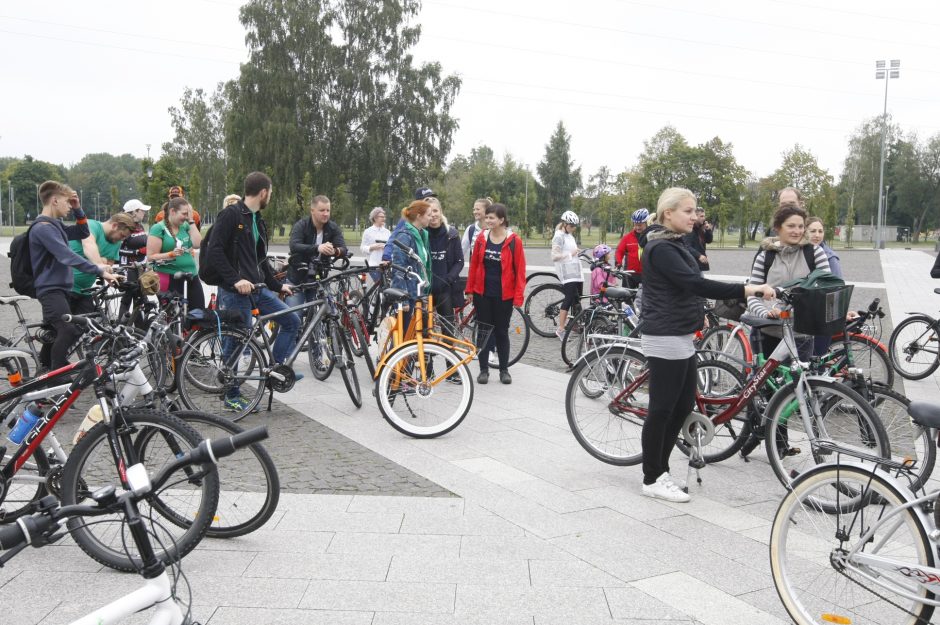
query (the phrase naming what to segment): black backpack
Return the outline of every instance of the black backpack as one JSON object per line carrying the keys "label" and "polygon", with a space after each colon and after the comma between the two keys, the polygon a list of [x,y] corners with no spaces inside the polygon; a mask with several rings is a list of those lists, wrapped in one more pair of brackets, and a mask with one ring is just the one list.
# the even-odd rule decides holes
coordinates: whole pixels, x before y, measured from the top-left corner
{"label": "black backpack", "polygon": [[35,298],[36,294],[34,282],[34,277],[29,246],[29,232],[38,221],[32,224],[26,231],[14,237],[10,245],[8,255],[11,260],[11,270],[12,280],[9,285],[19,294]]}
{"label": "black backpack", "polygon": [[213,286],[219,286],[221,282],[222,277],[217,270],[209,261],[208,254],[210,245],[212,240],[211,235],[214,227],[210,225],[202,235],[200,246],[200,258],[198,276],[203,283]]}

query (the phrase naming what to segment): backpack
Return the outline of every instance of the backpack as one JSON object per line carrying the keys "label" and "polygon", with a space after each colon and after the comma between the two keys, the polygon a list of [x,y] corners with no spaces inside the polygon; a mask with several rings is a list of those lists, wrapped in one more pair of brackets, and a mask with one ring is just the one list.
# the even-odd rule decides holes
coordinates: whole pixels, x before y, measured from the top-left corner
{"label": "backpack", "polygon": [[214,266],[208,262],[208,252],[212,239],[211,234],[215,227],[210,225],[202,235],[200,247],[200,260],[198,274],[201,281],[206,284],[213,286],[221,286],[222,277]]}
{"label": "backpack", "polygon": [[12,280],[9,285],[19,294],[35,298],[36,294],[34,282],[34,277],[29,246],[29,234],[33,226],[39,222],[35,221],[26,231],[13,238],[8,254],[11,260],[11,270]]}

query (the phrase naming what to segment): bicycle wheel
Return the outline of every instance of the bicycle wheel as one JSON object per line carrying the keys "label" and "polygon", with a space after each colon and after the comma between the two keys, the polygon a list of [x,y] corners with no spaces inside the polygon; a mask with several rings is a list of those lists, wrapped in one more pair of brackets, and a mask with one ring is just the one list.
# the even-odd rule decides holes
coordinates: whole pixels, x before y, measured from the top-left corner
{"label": "bicycle wheel", "polygon": [[[8,390],[13,386],[14,382],[17,384],[30,378],[32,372],[38,371],[39,366],[38,362],[34,362],[32,358],[28,359],[25,357],[18,356],[0,359],[0,369],[5,378],[0,383],[0,392]],[[11,349],[20,349],[20,348],[12,346],[9,338],[0,336],[0,350]],[[29,352],[28,348],[20,351]]]}
{"label": "bicycle wheel", "polygon": [[354,355],[358,357],[363,357],[367,352],[369,342],[366,333],[365,327],[365,322],[359,310],[355,308],[343,311],[343,326],[352,349]]}
{"label": "bicycle wheel", "polygon": [[702,354],[703,360],[717,360],[728,363],[746,375],[750,370],[754,355],[750,343],[749,337],[740,326],[719,325],[713,327],[706,331],[698,347],[698,352],[706,352]]}
{"label": "bicycle wheel", "polygon": [[[770,564],[776,590],[790,617],[799,625],[830,625],[834,623],[863,623],[877,625],[924,625],[930,623],[934,608],[901,595],[903,591],[924,599],[934,598],[915,577],[904,572],[923,570],[936,564],[934,552],[922,522],[911,508],[898,510],[907,500],[907,496],[877,473],[853,465],[828,465],[810,470],[794,483],[791,491],[783,499],[775,515],[770,536]],[[865,493],[866,506],[842,508],[841,498],[845,491]],[[862,538],[874,525],[876,529],[871,540],[861,545]],[[879,520],[897,512],[890,522],[878,524]],[[887,563],[878,563],[878,557],[886,559]]]}
{"label": "bicycle wheel", "polygon": [[[206,535],[215,538],[230,538],[245,535],[263,526],[275,512],[279,501],[280,485],[277,469],[266,449],[258,442],[240,449],[217,465],[221,491],[216,511]],[[195,411],[177,411],[172,415],[183,420],[197,431],[201,439],[212,439],[244,432],[242,428],[228,420],[208,413]],[[149,445],[155,442],[155,429],[146,429],[134,443],[146,454]]]}
{"label": "bicycle wheel", "polygon": [[307,351],[310,368],[313,375],[319,382],[327,379],[333,370],[335,363],[333,356],[334,352],[334,347],[330,330],[325,318],[319,321],[313,329],[309,337]]}
{"label": "bicycle wheel", "polygon": [[[809,432],[799,410],[796,394],[796,382],[789,383],[774,394],[765,411],[765,443],[768,459],[777,477],[786,488],[790,488],[794,479],[817,464],[835,461],[839,454],[856,461],[858,454],[889,459],[891,451],[889,440],[883,425],[872,408],[864,398],[845,384],[811,378],[806,380],[808,387],[806,402],[811,421]],[[816,443],[824,439],[838,446],[839,451],[820,450]]]}
{"label": "bicycle wheel", "polygon": [[[138,503],[142,517],[151,521],[159,541],[154,544],[158,558],[165,562],[177,561],[191,551],[206,533],[213,519],[219,499],[219,478],[214,464],[183,468],[158,491],[152,492]],[[125,410],[123,417],[130,431],[118,433],[120,443],[125,449],[125,458],[131,462],[135,457],[146,466],[151,475],[202,440],[194,429],[176,417],[147,410]],[[100,422],[90,430],[73,449],[64,468],[61,487],[62,503],[67,505],[85,502],[98,488],[121,482],[112,452],[108,425]],[[121,512],[110,515],[69,519],[68,526],[75,541],[89,556],[108,567],[123,571],[137,571],[141,562]],[[146,440],[146,445],[135,445],[137,440]]]}
{"label": "bicycle wheel", "polygon": [[[221,331],[210,329],[201,331],[191,338],[180,359],[177,374],[177,385],[183,405],[188,409],[217,414],[225,414],[235,422],[250,413],[260,402],[266,388],[267,368],[264,352],[241,330],[223,327]],[[229,352],[228,359],[223,357]]]}
{"label": "bicycle wheel", "polygon": [[344,331],[336,321],[330,321],[329,326],[332,339],[331,343],[335,351],[331,359],[338,367],[348,394],[356,408],[361,408],[362,404],[361,390],[355,366],[355,359],[349,342]]}
{"label": "bicycle wheel", "polygon": [[[525,314],[520,307],[514,307],[510,318],[508,331],[509,337],[509,357],[507,363],[507,367],[516,364],[526,352],[530,338],[530,329]],[[499,368],[498,355],[495,350],[490,352],[489,361],[490,368]]]}
{"label": "bicycle wheel", "polygon": [[[697,362],[697,373],[696,410],[712,419],[718,414],[736,402],[746,384],[745,378],[738,368],[726,362],[715,360]],[[746,410],[742,410],[737,416],[722,424],[716,426],[712,440],[703,445],[703,458],[708,463],[720,462],[729,458],[739,451],[751,434],[751,421]],[[689,455],[691,448],[680,439],[678,446],[683,453]]]}
{"label": "bicycle wheel", "polygon": [[906,379],[919,380],[931,375],[940,365],[940,334],[935,320],[926,315],[920,314],[909,317],[896,326],[890,337],[888,351],[894,370]]}
{"label": "bicycle wheel", "polygon": [[543,284],[550,283],[558,284],[558,279],[557,274],[553,271],[541,271],[528,274],[526,278],[526,283],[524,295],[527,298],[535,288]]}
{"label": "bicycle wheel", "polygon": [[[849,347],[851,356],[852,366],[860,368],[863,372],[865,377],[875,383],[892,387],[895,380],[895,372],[890,360],[887,350],[881,342],[871,336],[859,334],[849,334]],[[846,375],[849,360],[845,353],[845,348],[841,337],[833,341],[830,351],[830,358],[837,375]]]}
{"label": "bicycle wheel", "polygon": [[605,463],[620,466],[630,466],[642,462],[641,434],[649,400],[648,378],[645,359],[640,352],[626,347],[611,345],[587,353],[578,363],[570,378],[566,392],[566,412],[569,426],[579,444],[590,454]]}
{"label": "bicycle wheel", "polygon": [[602,345],[605,341],[589,338],[589,335],[607,335],[618,336],[619,332],[616,322],[603,312],[589,310],[582,311],[578,319],[566,329],[562,341],[561,351],[563,361],[571,368],[583,354]]}
{"label": "bicycle wheel", "polygon": [[558,329],[558,317],[561,305],[565,296],[561,285],[556,283],[546,283],[536,287],[526,299],[524,305],[524,312],[532,330],[541,336],[548,338],[554,338]]}
{"label": "bicycle wheel", "polygon": [[[45,452],[38,446],[34,451],[32,456],[21,467],[3,486],[0,498],[0,523],[8,523],[25,514],[30,513],[29,504],[49,494],[46,484],[51,468]],[[2,460],[2,466],[6,466],[12,459],[12,453],[4,453]]]}
{"label": "bicycle wheel", "polygon": [[[470,371],[455,352],[441,345],[425,343],[423,347],[426,380],[421,379],[419,350],[416,344],[405,345],[395,350],[390,354],[375,383],[375,395],[384,418],[399,432],[417,438],[430,438],[442,435],[457,427],[467,414],[473,399],[473,385]],[[456,370],[445,379],[444,374],[455,366]]]}

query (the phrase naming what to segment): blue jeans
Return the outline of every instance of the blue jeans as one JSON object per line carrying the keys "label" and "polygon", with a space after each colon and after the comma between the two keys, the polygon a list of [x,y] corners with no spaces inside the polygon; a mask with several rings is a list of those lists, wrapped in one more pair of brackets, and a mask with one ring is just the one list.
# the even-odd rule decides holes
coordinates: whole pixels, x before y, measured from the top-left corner
{"label": "blue jeans", "polygon": [[[275,318],[280,327],[272,349],[274,361],[281,364],[291,352],[295,344],[300,323],[300,319],[296,313],[291,312]],[[227,310],[236,310],[240,312],[247,328],[251,323],[251,298],[223,288],[218,288],[218,300],[221,308]],[[266,315],[285,310],[289,307],[267,288],[263,288],[254,295],[255,301],[261,314]],[[234,344],[223,344],[223,359],[229,363],[232,353],[235,348]],[[238,391],[237,387],[228,392],[229,396],[237,395]]]}

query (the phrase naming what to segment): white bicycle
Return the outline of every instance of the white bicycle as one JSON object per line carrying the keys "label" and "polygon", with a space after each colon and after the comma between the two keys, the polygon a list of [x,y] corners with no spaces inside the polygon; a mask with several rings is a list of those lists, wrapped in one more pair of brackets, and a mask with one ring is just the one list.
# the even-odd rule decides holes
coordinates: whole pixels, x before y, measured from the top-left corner
{"label": "white bicycle", "polygon": [[[183,454],[151,477],[141,463],[127,469],[128,489],[119,495],[112,484],[96,491],[93,496],[94,504],[61,506],[54,496],[45,497],[35,504],[36,513],[17,519],[16,524],[0,527],[0,567],[29,545],[40,547],[54,543],[67,533],[66,521],[71,518],[120,514],[132,538],[141,562],[138,572],[145,580],[142,587],[74,621],[71,625],[106,625],[119,622],[140,611],[155,608],[150,620],[151,625],[183,625],[191,623],[189,606],[184,605],[175,594],[176,584],[155,552],[151,538],[157,536],[146,525],[147,518],[138,510],[138,503],[149,493],[162,487],[176,472],[188,466],[212,464],[241,448],[267,438],[267,427],[261,426],[230,437],[204,441],[197,447]],[[183,573],[178,562],[174,577],[178,579]]]}

